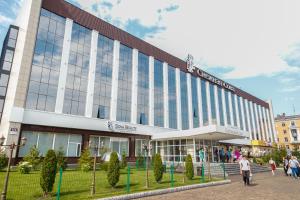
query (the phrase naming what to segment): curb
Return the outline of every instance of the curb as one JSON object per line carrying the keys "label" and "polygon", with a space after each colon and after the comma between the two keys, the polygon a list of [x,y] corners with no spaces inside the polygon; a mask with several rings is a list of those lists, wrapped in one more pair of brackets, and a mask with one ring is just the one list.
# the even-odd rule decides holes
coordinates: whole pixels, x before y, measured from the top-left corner
{"label": "curb", "polygon": [[170,193],[178,192],[192,189],[201,188],[212,186],[215,186],[227,184],[231,183],[231,180],[222,180],[224,181],[219,181],[206,183],[183,186],[173,188],[161,189],[149,191],[142,192],[124,195],[117,196],[113,197],[104,198],[96,199],[99,200],[127,200],[141,198],[151,196],[160,195]]}

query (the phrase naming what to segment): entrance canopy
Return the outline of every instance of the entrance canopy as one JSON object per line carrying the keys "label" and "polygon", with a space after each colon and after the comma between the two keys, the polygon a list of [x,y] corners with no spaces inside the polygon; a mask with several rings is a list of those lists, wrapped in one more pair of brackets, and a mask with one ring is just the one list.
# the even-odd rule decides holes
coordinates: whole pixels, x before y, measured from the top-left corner
{"label": "entrance canopy", "polygon": [[171,139],[190,138],[194,138],[208,140],[221,140],[240,139],[249,137],[249,133],[246,132],[234,127],[229,127],[213,125],[209,125],[211,126],[206,126],[192,129],[184,130],[177,130],[166,132],[158,132],[152,135],[152,139],[155,140],[166,140]]}

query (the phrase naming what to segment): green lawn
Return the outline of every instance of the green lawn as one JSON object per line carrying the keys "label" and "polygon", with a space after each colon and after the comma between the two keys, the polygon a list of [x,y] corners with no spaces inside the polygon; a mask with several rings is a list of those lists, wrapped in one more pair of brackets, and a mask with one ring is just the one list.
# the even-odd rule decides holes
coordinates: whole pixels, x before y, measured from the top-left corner
{"label": "green lawn", "polygon": [[[19,200],[46,199],[42,198],[42,192],[39,185],[40,172],[38,171],[27,174],[21,174],[15,171],[10,173],[10,178],[7,199]],[[75,170],[68,170],[63,173],[61,189],[61,199],[93,199],[90,195],[90,189],[92,172],[87,173]],[[164,174],[162,182],[159,184],[154,181],[153,171],[149,170],[149,189],[145,189],[145,183],[146,171],[140,170],[132,169],[130,179],[131,180],[130,193],[138,192],[148,190],[159,189],[171,187],[170,176],[169,172]],[[120,180],[116,188],[111,188],[108,184],[105,171],[96,171],[96,193],[93,198],[98,198],[116,195],[126,194],[126,190],[127,170],[125,169],[121,171]],[[196,177],[192,180],[187,180],[183,183],[183,174],[175,174],[174,177],[175,181],[174,186],[178,186],[201,183],[200,177]],[[5,176],[5,172],[0,172],[0,188],[2,191]],[[56,199],[56,195],[58,178],[58,173],[52,196],[47,199]],[[220,178],[215,178],[212,180],[220,180]]]}

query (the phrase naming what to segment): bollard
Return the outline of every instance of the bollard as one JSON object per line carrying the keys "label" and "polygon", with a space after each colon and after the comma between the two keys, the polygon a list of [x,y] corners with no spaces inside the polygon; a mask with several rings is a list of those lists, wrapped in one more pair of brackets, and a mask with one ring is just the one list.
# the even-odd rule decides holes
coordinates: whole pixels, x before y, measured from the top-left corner
{"label": "bollard", "polygon": [[170,170],[171,176],[171,187],[174,187],[174,166],[172,163],[171,166]]}
{"label": "bollard", "polygon": [[60,168],[59,179],[57,193],[57,198],[55,199],[60,200],[60,191],[62,179],[62,172],[63,172],[62,168]]}
{"label": "bollard", "polygon": [[127,170],[127,179],[126,190],[128,194],[130,191],[130,167],[128,163]]}

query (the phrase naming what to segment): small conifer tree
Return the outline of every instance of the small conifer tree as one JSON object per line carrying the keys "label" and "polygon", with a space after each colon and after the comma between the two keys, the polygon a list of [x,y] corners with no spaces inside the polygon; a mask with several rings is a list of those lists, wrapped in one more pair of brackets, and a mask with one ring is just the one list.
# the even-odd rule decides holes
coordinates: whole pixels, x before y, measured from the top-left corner
{"label": "small conifer tree", "polygon": [[57,162],[57,170],[60,170],[61,167],[63,171],[64,170],[67,168],[67,162],[65,156],[65,154],[62,148],[62,147],[56,152]]}
{"label": "small conifer tree", "polygon": [[23,160],[27,162],[32,166],[33,170],[37,170],[39,165],[40,165],[41,161],[40,153],[37,147],[35,145],[31,147],[30,150],[27,155],[25,155]]}
{"label": "small conifer tree", "polygon": [[120,173],[120,167],[119,160],[118,156],[116,152],[112,152],[110,156],[110,159],[108,167],[107,177],[109,184],[114,188],[119,181]]}
{"label": "small conifer tree", "polygon": [[84,149],[84,150],[81,155],[79,159],[79,165],[81,170],[87,172],[92,169],[92,159],[91,154],[89,149]]}
{"label": "small conifer tree", "polygon": [[160,154],[156,153],[158,154],[155,154],[154,158],[154,162],[153,167],[155,179],[157,183],[160,183],[163,177],[164,168],[162,162],[162,160]]}
{"label": "small conifer tree", "polygon": [[1,152],[0,155],[0,170],[5,169],[3,168],[7,167],[8,163],[8,158],[4,152]]}
{"label": "small conifer tree", "polygon": [[57,170],[57,160],[56,155],[54,150],[48,150],[46,155],[42,163],[42,167],[40,181],[40,185],[44,193],[44,197],[48,195],[48,193],[52,192],[54,183],[55,183],[55,179]]}
{"label": "small conifer tree", "polygon": [[127,165],[126,156],[125,152],[123,152],[122,155],[121,168],[124,169]]}
{"label": "small conifer tree", "polygon": [[194,170],[192,158],[190,154],[188,154],[186,158],[185,164],[186,168],[186,177],[190,180],[192,180],[194,176]]}

